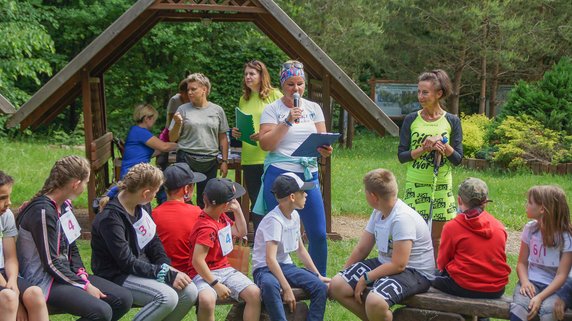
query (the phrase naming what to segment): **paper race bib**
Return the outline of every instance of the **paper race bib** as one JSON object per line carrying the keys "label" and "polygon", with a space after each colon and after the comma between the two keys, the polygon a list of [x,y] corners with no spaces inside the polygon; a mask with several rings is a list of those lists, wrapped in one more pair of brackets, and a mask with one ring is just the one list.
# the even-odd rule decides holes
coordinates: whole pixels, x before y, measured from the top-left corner
{"label": "paper race bib", "polygon": [[375,238],[377,246],[379,251],[384,253],[388,253],[389,247],[389,238],[388,227],[386,226],[381,226],[377,225],[375,229]]}
{"label": "paper race bib", "polygon": [[233,249],[233,244],[231,232],[231,226],[229,223],[226,227],[218,231],[218,236],[223,256],[225,256],[229,254]]}
{"label": "paper race bib", "polygon": [[299,237],[300,233],[298,228],[296,226],[289,228],[283,230],[283,243],[284,253],[288,253],[293,252],[297,250],[299,246]]}
{"label": "paper race bib", "polygon": [[152,240],[155,235],[156,231],[156,225],[147,212],[142,208],[142,217],[138,221],[133,224],[137,237],[138,245],[141,250]]}
{"label": "paper race bib", "polygon": [[60,216],[60,223],[69,244],[73,243],[76,239],[80,237],[81,233],[81,228],[75,216],[70,209],[66,213]]}
{"label": "paper race bib", "polygon": [[558,267],[560,262],[560,252],[558,248],[554,247],[545,247],[543,243],[541,238],[536,235],[533,235],[529,243],[529,262],[544,266],[551,267]]}

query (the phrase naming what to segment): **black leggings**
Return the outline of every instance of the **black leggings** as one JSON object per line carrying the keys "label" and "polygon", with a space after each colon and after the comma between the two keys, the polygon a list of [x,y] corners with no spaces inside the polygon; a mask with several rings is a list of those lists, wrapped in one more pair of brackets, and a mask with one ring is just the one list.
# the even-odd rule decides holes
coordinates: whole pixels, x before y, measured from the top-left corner
{"label": "black leggings", "polygon": [[92,284],[108,297],[104,299],[97,299],[84,290],[67,284],[53,282],[47,302],[50,310],[74,315],[82,317],[77,321],[114,321],[118,320],[129,311],[133,303],[133,299],[130,291],[100,277],[91,275],[88,278]]}

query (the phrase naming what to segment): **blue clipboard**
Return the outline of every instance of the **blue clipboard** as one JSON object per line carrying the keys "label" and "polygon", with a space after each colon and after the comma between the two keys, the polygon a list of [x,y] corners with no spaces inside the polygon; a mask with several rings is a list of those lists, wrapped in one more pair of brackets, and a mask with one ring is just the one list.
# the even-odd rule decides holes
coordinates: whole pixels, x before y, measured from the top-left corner
{"label": "blue clipboard", "polygon": [[331,145],[339,139],[341,133],[312,133],[292,154],[291,156],[304,157],[319,157],[320,155],[316,148],[326,145]]}

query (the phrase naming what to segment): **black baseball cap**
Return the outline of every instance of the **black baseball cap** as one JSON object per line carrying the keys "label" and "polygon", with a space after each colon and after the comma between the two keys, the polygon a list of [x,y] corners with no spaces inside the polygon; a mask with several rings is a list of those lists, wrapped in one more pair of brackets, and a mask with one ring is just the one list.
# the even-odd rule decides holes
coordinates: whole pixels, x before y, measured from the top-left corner
{"label": "black baseball cap", "polygon": [[225,178],[213,178],[208,181],[206,185],[203,193],[206,197],[209,204],[214,205],[224,204],[245,194],[246,191],[244,187],[237,183]]}
{"label": "black baseball cap", "polygon": [[291,194],[303,190],[309,190],[315,187],[315,184],[312,182],[305,182],[300,179],[296,174],[289,172],[290,173],[285,173],[277,177],[273,183],[271,190],[275,195],[279,199],[286,197]]}
{"label": "black baseball cap", "polygon": [[187,185],[203,181],[207,178],[204,174],[192,171],[188,164],[180,162],[167,167],[164,172],[165,181],[164,184],[165,188],[170,191],[176,190]]}

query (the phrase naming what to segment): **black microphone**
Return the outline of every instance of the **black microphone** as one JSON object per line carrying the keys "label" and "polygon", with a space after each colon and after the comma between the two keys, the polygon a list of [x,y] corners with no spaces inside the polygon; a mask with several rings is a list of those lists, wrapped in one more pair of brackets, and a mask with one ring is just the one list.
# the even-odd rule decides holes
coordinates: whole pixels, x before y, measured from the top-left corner
{"label": "black microphone", "polygon": [[[293,94],[293,102],[294,108],[299,107],[300,107],[300,94],[297,92]],[[299,123],[300,122],[299,118],[298,118],[294,120],[295,123]]]}

